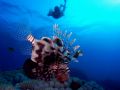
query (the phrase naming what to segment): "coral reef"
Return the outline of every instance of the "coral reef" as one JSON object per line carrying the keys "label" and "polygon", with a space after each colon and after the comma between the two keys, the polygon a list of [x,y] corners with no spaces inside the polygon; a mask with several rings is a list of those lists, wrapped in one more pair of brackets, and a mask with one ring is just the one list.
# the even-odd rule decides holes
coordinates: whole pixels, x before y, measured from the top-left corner
{"label": "coral reef", "polygon": [[92,81],[88,82],[87,82],[82,86],[77,90],[105,90],[103,88],[99,86],[96,82]]}
{"label": "coral reef", "polygon": [[22,70],[17,70],[13,71],[9,71],[0,73],[0,90],[105,90],[95,82],[93,81],[89,81],[81,80],[78,78],[74,77],[70,77],[69,80],[65,81],[67,82],[61,83],[57,80],[55,78],[49,81],[40,80],[36,80],[28,78],[23,72]]}
{"label": "coral reef", "polygon": [[17,83],[22,82],[29,79],[28,77],[24,75],[23,70],[16,70],[12,71],[8,71],[2,72],[0,74],[0,84],[4,84],[2,83],[6,84],[10,84],[15,85]]}

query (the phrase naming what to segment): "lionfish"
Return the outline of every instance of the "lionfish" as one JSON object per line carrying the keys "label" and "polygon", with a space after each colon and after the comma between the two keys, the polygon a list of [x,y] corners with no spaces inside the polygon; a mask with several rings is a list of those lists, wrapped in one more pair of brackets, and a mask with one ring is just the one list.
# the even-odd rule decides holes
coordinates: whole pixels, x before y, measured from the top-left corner
{"label": "lionfish", "polygon": [[35,39],[31,34],[27,36],[27,40],[32,44],[32,51],[31,58],[25,61],[23,68],[25,74],[31,78],[36,79],[46,80],[47,81],[53,79],[51,78],[55,78],[59,81],[63,83],[64,82],[69,79],[69,70],[70,72],[68,65],[71,60],[77,60],[77,58],[83,53],[79,50],[77,50],[81,47],[78,45],[77,45],[72,48],[72,52],[70,52],[69,47],[71,47],[76,40],[77,39],[73,39],[71,42],[67,42],[67,40],[71,37],[72,33],[71,31],[68,35],[66,31],[63,34],[62,32],[59,28],[57,24],[55,24],[53,28],[54,34],[53,39],[52,39],[48,37],[43,37],[39,40]]}

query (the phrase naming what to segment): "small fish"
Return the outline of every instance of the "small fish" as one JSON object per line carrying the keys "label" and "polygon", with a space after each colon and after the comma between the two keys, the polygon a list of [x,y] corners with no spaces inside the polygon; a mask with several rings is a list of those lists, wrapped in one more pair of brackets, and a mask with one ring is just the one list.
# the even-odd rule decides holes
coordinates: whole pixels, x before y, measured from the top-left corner
{"label": "small fish", "polygon": [[13,52],[16,50],[12,47],[8,47],[8,51]]}

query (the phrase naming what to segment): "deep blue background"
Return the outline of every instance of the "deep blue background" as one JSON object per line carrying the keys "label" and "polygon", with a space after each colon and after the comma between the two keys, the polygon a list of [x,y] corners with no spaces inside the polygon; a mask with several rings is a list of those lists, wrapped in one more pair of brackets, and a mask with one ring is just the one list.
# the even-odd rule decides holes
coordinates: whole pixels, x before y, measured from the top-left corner
{"label": "deep blue background", "polygon": [[[72,75],[78,76],[82,79],[91,80],[95,80],[109,90],[120,90],[120,54],[120,46],[120,17],[119,19],[120,13],[120,0],[67,0],[67,4],[65,14],[65,16],[57,20],[47,16],[49,9],[53,9],[55,5],[59,5],[64,3],[64,0],[0,0],[0,71],[9,70],[10,70],[22,67],[22,65],[26,58],[30,57],[31,48],[30,50],[30,45],[27,41],[26,43],[25,37],[30,33],[32,33],[36,38],[40,38],[42,36],[51,36],[52,28],[53,23],[58,23],[61,27],[61,29],[71,31],[77,34],[77,38],[79,38],[78,45],[79,43],[82,49],[83,49],[84,53],[83,57],[79,57],[79,63],[74,63],[73,61],[70,65]],[[10,47],[14,48],[14,50],[9,50]],[[73,35],[75,38],[74,34]]]}

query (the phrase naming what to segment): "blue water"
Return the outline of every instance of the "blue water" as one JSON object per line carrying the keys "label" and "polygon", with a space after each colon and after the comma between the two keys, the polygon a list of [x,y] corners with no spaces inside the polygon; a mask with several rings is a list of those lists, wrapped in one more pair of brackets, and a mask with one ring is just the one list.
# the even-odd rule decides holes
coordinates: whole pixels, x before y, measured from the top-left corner
{"label": "blue water", "polygon": [[[65,16],[61,17],[61,18],[56,20],[56,19],[47,16],[49,9],[53,9],[55,5],[59,5],[64,3],[64,0],[0,0],[0,71],[11,70],[21,68],[26,58],[30,57],[30,52],[31,52],[29,43],[25,41],[25,37],[30,33],[32,33],[36,38],[40,38],[42,36],[51,36],[52,28],[53,23],[58,23],[61,27],[61,29],[71,31],[77,34],[77,38],[79,38],[79,43],[84,53],[84,55],[83,56],[79,58],[79,63],[72,62],[70,65],[71,70],[71,74],[87,80],[92,80],[96,81],[103,86],[107,90],[120,90],[120,57],[119,53],[120,49],[120,17],[119,19],[120,13],[120,1],[118,0],[67,0],[67,4],[65,12]],[[10,48],[14,48],[12,50],[8,49]]]}

